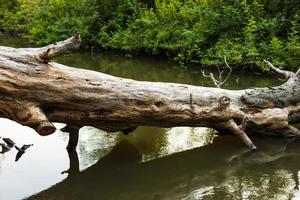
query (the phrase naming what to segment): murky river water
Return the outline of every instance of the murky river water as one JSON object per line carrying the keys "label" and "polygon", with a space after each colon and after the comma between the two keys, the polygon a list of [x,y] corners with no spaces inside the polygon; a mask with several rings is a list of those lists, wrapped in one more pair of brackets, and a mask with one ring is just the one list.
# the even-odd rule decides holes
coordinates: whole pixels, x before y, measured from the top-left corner
{"label": "murky river water", "polygon": [[[204,128],[176,127],[171,129],[151,127],[140,127],[127,137],[117,133],[109,134],[91,127],[85,127],[80,130],[80,140],[76,153],[68,155],[65,149],[67,141],[67,135],[59,131],[50,136],[42,137],[38,135],[32,130],[5,119],[0,119],[0,137],[11,137],[18,145],[27,144],[33,144],[19,160],[15,161],[17,150],[12,150],[4,154],[0,154],[0,200],[30,199],[53,200],[142,200],[159,200],[240,199],[300,199],[299,185],[300,153],[300,140],[294,139],[270,138],[252,138],[259,150],[251,153],[238,139],[230,136],[215,137],[212,130]],[[113,55],[82,53],[75,53],[56,60],[72,66],[94,70],[118,76],[140,80],[175,82],[206,86],[212,86],[210,80],[202,77],[202,73],[195,67],[185,69],[178,67],[174,63],[155,58],[132,58]],[[236,89],[251,87],[261,87],[279,84],[278,80],[270,77],[264,78],[253,73],[233,73],[225,88]],[[16,40],[10,41],[6,38],[2,38],[0,45],[14,45]],[[59,129],[63,124],[55,124]]]}

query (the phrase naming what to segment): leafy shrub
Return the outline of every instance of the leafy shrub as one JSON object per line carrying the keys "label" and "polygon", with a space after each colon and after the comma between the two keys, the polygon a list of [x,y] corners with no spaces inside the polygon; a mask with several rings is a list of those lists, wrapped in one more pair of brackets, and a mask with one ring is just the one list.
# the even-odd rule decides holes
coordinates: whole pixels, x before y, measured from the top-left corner
{"label": "leafy shrub", "polygon": [[274,65],[290,69],[296,69],[300,64],[300,47],[299,43],[300,37],[300,12],[298,0],[243,0],[239,1],[229,0],[115,0],[84,0],[80,1],[72,0],[5,0],[1,5],[0,26],[2,30],[20,32],[23,36],[41,45],[62,39],[79,32],[84,39],[83,46],[88,47],[96,47],[106,49],[113,49],[129,53],[163,54],[183,64],[188,63],[197,63],[203,65],[224,66],[223,56],[226,56],[229,63],[238,66],[250,66],[257,67],[262,70],[270,70],[261,60],[266,59],[271,61]]}

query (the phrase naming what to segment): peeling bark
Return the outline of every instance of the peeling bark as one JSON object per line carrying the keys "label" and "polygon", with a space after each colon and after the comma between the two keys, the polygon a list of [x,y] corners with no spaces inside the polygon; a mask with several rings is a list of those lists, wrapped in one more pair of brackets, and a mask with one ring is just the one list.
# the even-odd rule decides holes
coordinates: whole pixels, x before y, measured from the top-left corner
{"label": "peeling bark", "polygon": [[[209,127],[218,130],[224,130],[239,137],[251,150],[256,148],[247,135],[252,134],[286,136],[300,136],[300,131],[291,125],[300,122],[300,73],[289,72],[289,78],[287,82],[277,87],[260,88],[241,90],[227,90],[218,88],[202,87],[182,84],[140,81],[116,77],[97,72],[69,67],[51,61],[52,58],[79,47],[81,37],[77,35],[66,40],[40,48],[22,48],[0,47],[0,116],[5,117],[32,128],[41,135],[47,135],[53,133],[55,129],[52,122],[66,123],[70,127],[77,127],[70,134],[77,134],[80,127],[88,125],[110,132],[122,131],[126,135],[136,127],[144,125],[149,126],[171,127],[180,126]],[[75,136],[72,143],[77,144]]]}

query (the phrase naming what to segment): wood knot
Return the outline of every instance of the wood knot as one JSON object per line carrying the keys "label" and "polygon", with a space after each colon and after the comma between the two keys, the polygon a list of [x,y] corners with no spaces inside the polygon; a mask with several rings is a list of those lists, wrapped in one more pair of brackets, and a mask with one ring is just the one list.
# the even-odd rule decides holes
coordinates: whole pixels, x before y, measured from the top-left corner
{"label": "wood knot", "polygon": [[231,100],[230,98],[226,96],[222,96],[219,100],[219,102],[222,107],[226,107],[230,104]]}
{"label": "wood knot", "polygon": [[267,105],[270,109],[271,108],[275,107],[275,105],[273,101],[269,100],[267,101]]}
{"label": "wood knot", "polygon": [[50,54],[50,52],[53,48],[54,50],[54,47],[50,47],[45,50],[40,53],[42,54],[39,54],[39,57],[41,61],[45,64],[48,64],[49,60],[50,62],[51,57],[49,56]]}

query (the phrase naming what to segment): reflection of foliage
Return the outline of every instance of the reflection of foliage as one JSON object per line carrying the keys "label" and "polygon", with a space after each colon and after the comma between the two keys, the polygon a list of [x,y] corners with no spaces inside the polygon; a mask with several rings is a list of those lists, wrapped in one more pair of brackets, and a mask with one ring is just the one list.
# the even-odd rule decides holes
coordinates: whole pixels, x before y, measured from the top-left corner
{"label": "reflection of foliage", "polygon": [[24,41],[24,39],[13,37],[6,36],[6,35],[1,37],[1,34],[0,36],[0,42],[1,46],[9,46],[18,48],[23,47],[28,47],[30,46],[28,42]]}
{"label": "reflection of foliage", "polygon": [[258,171],[246,170],[239,174],[230,177],[226,180],[219,186],[213,189],[213,192],[203,198],[204,200],[215,199],[218,197],[222,196],[222,199],[246,199],[253,200],[257,199],[266,200],[273,199],[288,200],[293,197],[293,191],[295,187],[295,181],[292,173],[288,171],[284,170],[279,170],[273,171],[269,173],[263,173]]}
{"label": "reflection of foliage", "polygon": [[[87,170],[56,185],[36,195],[33,199],[80,199],[84,198],[89,199],[129,199],[138,200],[142,199],[149,200],[155,197],[159,199],[206,200],[225,199],[223,200],[242,199],[252,200],[260,199],[264,200],[273,199],[292,199],[295,193],[299,193],[298,161],[299,157],[299,140],[286,140],[270,138],[253,138],[260,147],[259,151],[253,152],[245,149],[235,137],[217,137],[212,144],[149,161],[142,164],[135,150],[138,149],[147,153],[152,140],[156,136],[155,132],[161,130],[151,129],[143,136],[137,136],[147,129],[143,128],[125,139],[130,142],[119,142],[109,154]],[[239,154],[240,161],[229,159]],[[137,142],[145,136],[144,142]],[[158,135],[164,134],[162,130]],[[149,136],[152,132],[155,136]],[[157,152],[161,149],[153,149]]]}
{"label": "reflection of foliage", "polygon": [[148,158],[154,159],[159,157],[161,148],[165,146],[166,144],[166,137],[168,137],[166,130],[166,129],[154,127],[140,127],[131,133],[127,136],[122,136],[122,137],[135,146],[143,155],[143,160]]}
{"label": "reflection of foliage", "polygon": [[92,127],[85,127],[80,130],[80,138],[78,148],[78,152],[80,163],[80,170],[83,170],[87,168],[95,163],[101,158],[107,155],[112,149],[119,141],[119,134],[108,134],[108,133]]}
{"label": "reflection of foliage", "polygon": [[[203,78],[201,72],[195,68],[186,69],[174,67],[174,63],[159,59],[145,58],[130,58],[106,54],[95,54],[91,55],[87,53],[79,53],[59,58],[57,61],[71,66],[80,67],[85,67],[85,68],[102,72],[117,76],[139,80],[154,81],[170,82],[190,84],[205,86],[213,86],[212,81],[208,78]],[[260,76],[252,74],[233,71],[229,79],[224,86],[225,88],[232,89],[241,89],[251,87],[264,87],[279,84],[277,79],[265,77],[262,79]],[[218,73],[210,68],[213,73]]]}
{"label": "reflection of foliage", "polygon": [[124,136],[124,139],[128,140],[132,144],[136,146],[139,151],[143,153],[143,162],[167,156],[176,153],[199,147],[210,144],[214,137],[214,131],[210,129],[203,128],[183,127],[167,128],[144,127],[140,127],[132,133],[127,136]]}

